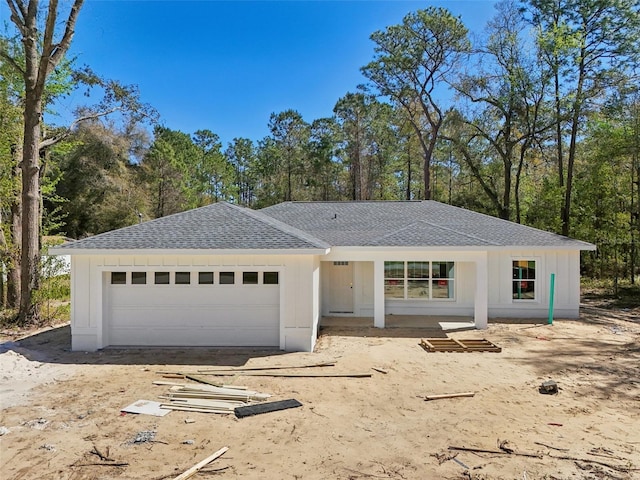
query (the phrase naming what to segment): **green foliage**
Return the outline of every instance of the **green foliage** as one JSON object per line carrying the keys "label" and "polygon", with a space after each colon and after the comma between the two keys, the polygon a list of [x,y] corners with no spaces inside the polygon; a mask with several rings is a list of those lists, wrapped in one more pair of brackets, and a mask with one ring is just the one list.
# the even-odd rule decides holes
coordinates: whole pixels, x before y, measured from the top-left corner
{"label": "green foliage", "polygon": [[[49,133],[66,139],[48,152],[44,187],[47,222],[65,222],[52,227],[77,238],[223,200],[258,208],[289,200],[361,200],[430,198],[560,233],[566,225],[562,215],[570,192],[572,236],[596,243],[599,249],[583,255],[584,274],[634,280],[640,270],[640,118],[634,69],[638,67],[637,3],[630,0],[529,0],[524,11],[511,0],[504,0],[496,6],[496,14],[472,49],[463,23],[446,9],[431,7],[407,14],[401,23],[373,33],[373,59],[362,70],[370,85],[338,98],[331,117],[307,121],[293,108],[272,114],[268,120],[269,135],[257,142],[238,137],[224,147],[215,133],[205,128],[189,134],[157,125],[151,143],[132,126],[154,113],[140,102],[136,88],[104,80],[88,69],[73,70],[72,80],[106,93],[102,104],[77,112],[89,118],[70,132],[49,128]],[[15,163],[10,157],[10,148],[18,136],[20,88],[0,74],[0,204],[14,187],[4,176]],[[137,111],[118,126],[98,120],[99,109]],[[570,156],[573,188],[567,188]],[[64,90],[65,71],[61,66],[59,86]],[[456,98],[447,95],[451,84],[456,87]],[[52,214],[60,207],[62,217]]]}

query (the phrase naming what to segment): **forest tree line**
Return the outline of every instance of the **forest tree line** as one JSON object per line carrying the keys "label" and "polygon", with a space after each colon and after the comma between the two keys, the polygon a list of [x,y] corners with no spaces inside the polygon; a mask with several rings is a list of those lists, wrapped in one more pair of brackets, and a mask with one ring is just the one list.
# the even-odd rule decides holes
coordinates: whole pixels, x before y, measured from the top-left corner
{"label": "forest tree line", "polygon": [[[63,58],[47,78],[42,100],[45,107],[55,104],[55,99],[83,85],[97,86],[105,93],[102,104],[79,109],[74,125],[55,129],[43,124],[38,151],[39,234],[81,238],[223,200],[256,209],[284,201],[404,200],[431,199],[596,243],[598,250],[583,257],[584,274],[596,277],[617,276],[635,282],[640,266],[640,89],[637,84],[640,55],[640,2],[636,0],[505,0],[495,5],[495,15],[480,35],[471,35],[459,17],[442,8],[430,7],[407,14],[401,23],[373,33],[373,59],[361,69],[367,83],[336,100],[331,118],[305,119],[294,108],[270,115],[267,136],[262,139],[235,138],[224,146],[214,131],[180,132],[157,121],[154,109],[140,102],[137,89],[102,79],[88,69],[78,70]],[[0,37],[0,234],[1,264],[7,279],[3,303],[19,307],[16,272],[20,272],[24,181],[25,85],[17,67],[25,63],[25,48],[11,36]],[[117,120],[107,115],[119,111]]]}

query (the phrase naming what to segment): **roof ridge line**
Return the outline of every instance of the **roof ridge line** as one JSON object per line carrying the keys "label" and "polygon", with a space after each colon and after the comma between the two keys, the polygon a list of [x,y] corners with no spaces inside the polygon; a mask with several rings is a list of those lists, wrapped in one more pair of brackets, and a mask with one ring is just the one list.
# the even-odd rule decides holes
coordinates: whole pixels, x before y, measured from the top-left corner
{"label": "roof ridge line", "polygon": [[438,225],[432,223],[425,220],[420,220],[423,222],[431,226],[441,229],[456,233],[456,234],[464,236],[468,238],[486,243],[490,245],[497,246],[501,246],[500,244],[474,235],[462,232],[452,228]]}
{"label": "roof ridge line", "polygon": [[376,243],[385,238],[396,235],[397,233],[408,229],[420,223],[425,224],[437,229],[444,230],[455,233],[462,236],[491,245],[500,246],[500,244],[469,234],[447,227],[435,224],[426,220],[417,220],[408,225],[393,232],[391,232],[375,239],[374,240]]}
{"label": "roof ridge line", "polygon": [[329,248],[332,246],[324,241],[310,234],[259,211],[226,202],[219,202],[224,203],[228,206],[241,212],[251,217],[283,232],[294,236],[304,241],[309,242],[320,248]]}

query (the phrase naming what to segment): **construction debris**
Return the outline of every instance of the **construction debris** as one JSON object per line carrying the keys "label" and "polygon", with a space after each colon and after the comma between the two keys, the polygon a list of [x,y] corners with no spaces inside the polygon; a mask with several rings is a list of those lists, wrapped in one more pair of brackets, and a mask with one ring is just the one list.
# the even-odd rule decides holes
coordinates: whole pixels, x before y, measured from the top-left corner
{"label": "construction debris", "polygon": [[190,468],[180,475],[174,478],[174,480],[185,480],[191,477],[204,467],[218,458],[224,454],[229,448],[228,447],[224,447],[214,453],[197,464]]}
{"label": "construction debris", "polygon": [[248,371],[271,370],[291,369],[335,366],[335,361],[330,361],[326,362],[314,363],[309,364],[291,365],[287,366],[283,365],[276,366],[236,367],[228,367],[222,366],[215,368],[210,368],[206,369],[198,370],[199,373],[208,373],[222,371]]}
{"label": "construction debris", "polygon": [[459,352],[463,353],[480,352],[487,352],[500,353],[502,349],[488,340],[484,339],[466,339],[458,340],[450,338],[428,338],[426,339],[421,339],[420,344],[427,352]]}
{"label": "construction debris", "polygon": [[172,386],[168,394],[158,397],[166,402],[160,404],[164,409],[206,413],[228,414],[233,413],[235,408],[249,405],[254,401],[260,402],[270,398],[269,394],[248,390],[244,387],[234,388],[232,386],[218,387],[211,385],[203,385],[184,384]]}
{"label": "construction debris", "polygon": [[372,373],[363,373],[359,372],[351,373],[326,373],[322,372],[314,373],[293,373],[271,372],[241,371],[219,371],[215,372],[208,372],[207,375],[222,376],[236,375],[247,376],[260,376],[277,377],[300,378],[317,378],[321,377],[332,378],[346,377],[351,378],[367,378],[372,377]]}
{"label": "construction debris", "polygon": [[539,388],[539,392],[542,394],[557,394],[559,390],[558,391],[558,386],[556,382],[552,380],[550,380],[542,383]]}
{"label": "construction debris", "polygon": [[234,412],[237,418],[241,418],[249,416],[292,408],[301,407],[302,405],[300,402],[294,399],[289,399],[287,400],[265,403],[254,405],[234,408]]}
{"label": "construction debris", "polygon": [[425,401],[429,401],[434,400],[451,398],[466,397],[473,397],[475,394],[475,392],[464,392],[462,393],[443,394],[439,395],[428,395],[424,397]]}
{"label": "construction debris", "polygon": [[169,410],[161,407],[161,403],[153,401],[145,400],[138,400],[132,404],[125,407],[121,409],[122,412],[138,414],[144,414],[156,416],[163,416],[171,412]]}
{"label": "construction debris", "polygon": [[148,431],[144,431],[138,432],[134,438],[130,443],[136,444],[153,442],[155,441],[155,437],[157,432],[154,430],[150,430]]}

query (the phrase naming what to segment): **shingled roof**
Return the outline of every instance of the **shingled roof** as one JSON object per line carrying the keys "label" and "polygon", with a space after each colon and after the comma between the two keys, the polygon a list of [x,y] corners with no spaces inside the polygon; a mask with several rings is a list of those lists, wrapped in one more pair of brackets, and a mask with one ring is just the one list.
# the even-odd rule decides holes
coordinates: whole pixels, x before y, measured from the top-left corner
{"label": "shingled roof", "polygon": [[364,201],[360,202],[286,202],[259,210],[263,213],[308,233],[334,246],[365,246],[426,247],[430,246],[455,247],[546,247],[591,250],[596,248],[591,244],[475,212],[433,201]]}
{"label": "shingled roof", "polygon": [[211,205],[156,219],[61,245],[55,248],[55,253],[63,254],[78,250],[237,250],[311,250],[317,253],[318,249],[325,250],[330,247],[325,242],[263,213],[224,202],[220,202]]}

